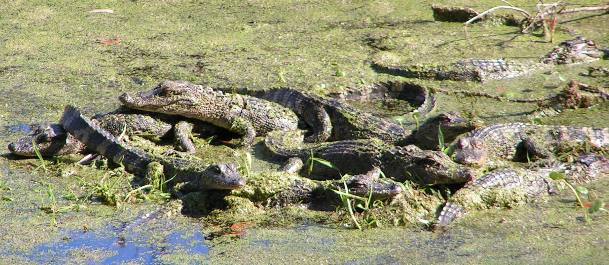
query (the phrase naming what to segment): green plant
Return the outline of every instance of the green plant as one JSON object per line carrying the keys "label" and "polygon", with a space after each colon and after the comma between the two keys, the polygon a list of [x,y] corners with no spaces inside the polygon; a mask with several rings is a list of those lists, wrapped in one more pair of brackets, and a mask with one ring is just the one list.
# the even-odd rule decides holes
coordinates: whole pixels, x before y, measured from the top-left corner
{"label": "green plant", "polygon": [[248,177],[251,175],[252,157],[250,153],[248,152],[242,152],[240,151],[235,153],[238,158],[238,166],[239,170],[244,176]]}
{"label": "green plant", "polygon": [[[380,227],[381,223],[373,211],[375,209],[384,207],[383,201],[377,200],[373,200],[372,195],[372,190],[370,190],[367,197],[358,196],[350,193],[347,184],[343,180],[343,189],[335,190],[331,190],[338,195],[341,201],[342,207],[346,209],[352,222],[357,229],[361,230],[365,227]],[[384,178],[384,175],[381,171],[381,174]]]}
{"label": "green plant", "polygon": [[[594,199],[594,200],[590,197],[590,193],[588,189],[582,186],[574,186],[568,182],[564,173],[555,171],[550,173],[549,177],[556,181],[562,181],[572,192],[575,196],[579,206],[584,210],[584,219],[587,223],[591,220],[590,215],[600,211],[606,211],[604,202],[598,199]],[[587,196],[587,201],[583,200],[583,196]]]}
{"label": "green plant", "polygon": [[[167,191],[166,184],[173,179],[173,177],[168,180],[167,181],[165,175],[163,172],[163,167],[160,163],[153,162],[148,165],[148,171],[147,169],[146,179],[148,184],[129,191],[124,197],[123,201],[128,201],[136,195],[141,195],[145,200],[162,199],[169,199],[171,195]],[[142,192],[146,190],[149,192]]]}
{"label": "green plant", "polygon": [[308,167],[308,175],[311,175],[313,171],[314,163],[318,163],[322,165],[336,170],[339,171],[339,175],[341,175],[343,174],[340,174],[340,170],[336,167],[329,161],[319,158],[315,157],[313,151],[312,152],[311,150],[310,155],[307,161]]}
{"label": "green plant", "polygon": [[47,188],[46,193],[49,201],[48,202],[49,204],[41,207],[42,210],[50,214],[51,218],[51,222],[53,226],[57,225],[56,217],[58,209],[57,205],[57,201],[52,187],[50,184],[47,184]]}
{"label": "green plant", "polygon": [[414,111],[413,111],[411,115],[412,115],[412,116],[415,121],[416,125],[416,130],[419,130],[420,124],[420,113],[416,110]]}
{"label": "green plant", "polygon": [[444,135],[441,127],[441,123],[439,123],[438,130],[438,146],[440,150],[444,153],[448,155],[451,153],[450,147],[447,147],[445,141]]}
{"label": "green plant", "polygon": [[44,169],[42,170],[46,172],[48,171],[46,164],[47,163],[42,156],[40,151],[35,141],[35,139],[33,139],[32,142],[32,146],[37,157],[39,162],[39,164],[37,168],[34,170],[36,171],[40,168]]}

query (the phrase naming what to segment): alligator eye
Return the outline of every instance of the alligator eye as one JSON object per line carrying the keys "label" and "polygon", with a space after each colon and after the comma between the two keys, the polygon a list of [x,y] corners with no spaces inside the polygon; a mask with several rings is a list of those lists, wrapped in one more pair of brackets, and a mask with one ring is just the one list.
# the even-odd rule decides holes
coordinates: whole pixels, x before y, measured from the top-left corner
{"label": "alligator eye", "polygon": [[209,168],[212,173],[221,173],[222,171],[220,167],[216,165],[212,166]]}

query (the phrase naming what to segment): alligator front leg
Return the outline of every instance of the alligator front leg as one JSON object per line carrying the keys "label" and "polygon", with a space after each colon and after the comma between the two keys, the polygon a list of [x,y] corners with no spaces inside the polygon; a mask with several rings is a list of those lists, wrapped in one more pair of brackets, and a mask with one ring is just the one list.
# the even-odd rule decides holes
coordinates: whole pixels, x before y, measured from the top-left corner
{"label": "alligator front leg", "polygon": [[185,121],[179,121],[174,127],[174,137],[176,148],[179,151],[184,152],[188,154],[193,154],[196,150],[195,146],[191,139],[192,132],[193,128],[193,124]]}
{"label": "alligator front leg", "polygon": [[231,126],[230,130],[240,134],[243,135],[241,142],[239,145],[247,148],[251,147],[252,144],[256,135],[256,132],[251,122],[245,119],[240,117],[235,117],[237,118],[233,118],[231,122]]}

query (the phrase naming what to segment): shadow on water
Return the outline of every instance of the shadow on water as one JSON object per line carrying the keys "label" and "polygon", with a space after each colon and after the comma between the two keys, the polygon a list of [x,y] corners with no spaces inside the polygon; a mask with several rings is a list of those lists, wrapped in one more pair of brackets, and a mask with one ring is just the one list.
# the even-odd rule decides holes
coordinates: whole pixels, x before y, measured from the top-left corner
{"label": "shadow on water", "polygon": [[112,254],[100,260],[87,260],[87,264],[114,264],[137,261],[146,264],[158,263],[161,255],[168,254],[179,250],[183,253],[189,255],[204,255],[208,254],[208,247],[204,242],[204,235],[200,232],[195,232],[190,236],[186,236],[182,233],[178,232],[173,232],[162,238],[159,242],[154,242],[152,239],[144,237],[139,239],[137,234],[125,237],[91,231],[87,232],[73,230],[65,232],[64,241],[45,243],[35,247],[32,252],[24,255],[32,262],[48,264],[49,263],[64,263],[70,260],[70,256],[66,254],[72,251],[83,250],[88,251],[107,252]]}

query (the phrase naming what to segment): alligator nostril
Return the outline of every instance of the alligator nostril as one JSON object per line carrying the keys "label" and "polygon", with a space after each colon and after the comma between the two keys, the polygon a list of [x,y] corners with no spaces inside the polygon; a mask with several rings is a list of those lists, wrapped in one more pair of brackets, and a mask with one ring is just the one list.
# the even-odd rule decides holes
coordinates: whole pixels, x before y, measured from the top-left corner
{"label": "alligator nostril", "polygon": [[12,153],[16,152],[15,151],[15,144],[13,143],[9,143],[8,148],[8,150]]}

